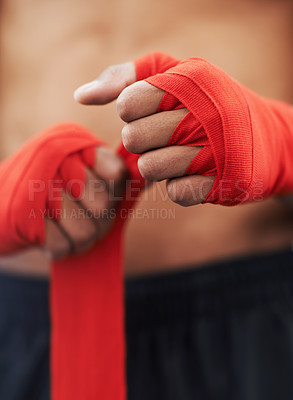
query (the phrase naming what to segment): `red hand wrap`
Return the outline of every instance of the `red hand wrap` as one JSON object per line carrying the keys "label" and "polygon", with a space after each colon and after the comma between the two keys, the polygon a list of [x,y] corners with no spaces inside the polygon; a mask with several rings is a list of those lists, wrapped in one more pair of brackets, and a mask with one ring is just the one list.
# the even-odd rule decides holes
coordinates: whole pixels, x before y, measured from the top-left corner
{"label": "red hand wrap", "polygon": [[[83,159],[83,164],[91,167],[95,156],[95,147],[102,143],[88,130],[75,124],[65,123],[50,128],[29,141],[16,153],[2,162],[0,166],[1,198],[0,219],[1,223],[0,240],[0,253],[15,251],[30,244],[43,244],[45,239],[44,213],[48,208],[48,195],[54,181],[60,177],[60,168],[67,176],[72,175],[70,168],[74,167],[74,163],[62,168],[62,164],[74,154]],[[77,177],[84,181],[85,174]]]}
{"label": "red hand wrap", "polygon": [[[245,201],[258,200],[277,193],[288,193],[293,191],[293,159],[292,155],[293,143],[293,114],[292,109],[288,104],[260,97],[231,78],[221,70],[203,59],[192,58],[179,62],[168,70],[162,71],[159,67],[155,75],[155,67],[161,65],[160,57],[164,65],[168,64],[165,54],[154,53],[136,62],[137,76],[145,75],[145,71],[151,71],[151,76],[145,80],[166,92],[158,111],[166,111],[185,106],[190,112],[180,123],[175,130],[168,144],[204,146],[187,170],[185,174],[215,175],[215,184],[204,201],[217,204],[234,205]],[[170,57],[170,65],[175,60]]]}
{"label": "red hand wrap", "polygon": [[[52,266],[51,293],[52,347],[51,354],[52,400],[121,400],[125,398],[124,314],[123,310],[122,243],[123,224],[127,217],[127,210],[132,206],[139,191],[134,189],[129,200],[125,198],[113,228],[106,238],[85,254],[68,258],[64,261],[54,262]],[[61,187],[72,179],[85,180],[84,166],[93,167],[95,158],[95,148],[102,143],[88,130],[77,125],[68,123],[59,125],[49,129],[26,144],[13,156],[4,161],[0,166],[1,192],[0,225],[0,253],[7,253],[32,244],[43,244],[45,239],[44,213],[39,210],[48,210],[48,196],[51,180],[58,178],[63,180]],[[133,185],[139,188],[144,184],[137,168],[137,156],[133,156],[122,147],[117,151],[124,159],[130,170]],[[31,199],[31,183],[39,183],[41,187]],[[79,195],[80,191],[73,188],[74,195]],[[51,207],[56,207],[56,203],[51,202]],[[36,218],[30,217],[32,211]]]}
{"label": "red hand wrap", "polygon": [[52,400],[94,400],[98,399],[109,400],[124,400],[126,395],[125,376],[124,306],[123,294],[123,230],[127,217],[128,210],[134,206],[135,199],[139,194],[139,189],[145,184],[137,168],[137,157],[127,152],[123,146],[118,149],[118,153],[124,159],[131,173],[130,179],[131,185],[117,214],[116,222],[110,233],[91,250],[85,254],[68,258],[64,261],[53,263],[51,291],[52,333]]}

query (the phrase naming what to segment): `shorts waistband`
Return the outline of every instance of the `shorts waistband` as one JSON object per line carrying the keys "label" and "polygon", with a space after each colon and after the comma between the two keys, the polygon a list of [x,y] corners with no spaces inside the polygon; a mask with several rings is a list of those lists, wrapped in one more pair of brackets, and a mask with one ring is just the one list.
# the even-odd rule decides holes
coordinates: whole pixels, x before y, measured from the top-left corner
{"label": "shorts waistband", "polygon": [[258,303],[284,301],[293,309],[293,253],[291,249],[287,249],[280,252],[246,257],[218,263],[200,268],[187,269],[171,273],[128,279],[126,283],[126,315],[127,329],[146,329],[163,324],[173,324],[179,321],[186,321],[203,316],[227,313],[237,309],[245,309]]}

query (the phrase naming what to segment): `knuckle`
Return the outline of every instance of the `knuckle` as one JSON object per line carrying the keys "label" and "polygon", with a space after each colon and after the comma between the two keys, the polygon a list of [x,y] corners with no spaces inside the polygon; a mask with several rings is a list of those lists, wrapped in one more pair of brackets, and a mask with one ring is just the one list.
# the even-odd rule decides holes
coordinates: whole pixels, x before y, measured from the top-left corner
{"label": "knuckle", "polygon": [[168,181],[166,187],[167,193],[169,197],[173,202],[182,206],[187,206],[187,200],[186,191],[183,184],[182,183],[177,181],[178,180],[171,180],[173,181]]}
{"label": "knuckle", "polygon": [[126,87],[121,93],[117,99],[116,105],[118,114],[121,119],[126,122],[129,122],[132,118],[132,104],[131,97],[128,92],[129,92],[129,87]]}
{"label": "knuckle", "polygon": [[214,181],[214,176],[208,177],[193,175],[191,178],[175,179],[168,181],[166,187],[167,193],[170,199],[174,202],[182,206],[186,207],[194,205],[201,204],[208,194],[212,188]]}
{"label": "knuckle", "polygon": [[[95,170],[104,186],[101,186],[101,191],[105,190],[107,185],[106,184],[107,181],[119,181],[124,179],[127,173],[127,169],[126,165],[124,161],[121,157],[114,153],[112,149],[106,147],[100,146],[97,151],[97,160]],[[94,182],[96,181],[96,178],[93,178]]]}
{"label": "knuckle", "polygon": [[127,173],[127,168],[124,162],[121,158],[116,155],[113,155],[111,161],[111,170],[109,170],[109,180],[115,183],[117,183],[125,180]]}
{"label": "knuckle", "polygon": [[178,204],[183,207],[186,207],[200,203],[201,202],[197,200],[197,197],[194,197],[194,193],[193,192],[191,193],[188,186],[182,181],[174,179],[174,180],[167,182],[167,187],[166,187],[169,198],[175,203]]}
{"label": "knuckle", "polygon": [[151,181],[156,181],[157,179],[158,173],[160,169],[159,163],[156,157],[147,154],[141,156],[138,161],[138,167],[141,174],[146,180]]}
{"label": "knuckle", "polygon": [[139,146],[139,140],[138,140],[141,135],[141,131],[138,127],[131,123],[128,124],[123,127],[122,132],[122,140],[125,147],[129,152],[134,153],[138,153],[140,152],[138,148]]}

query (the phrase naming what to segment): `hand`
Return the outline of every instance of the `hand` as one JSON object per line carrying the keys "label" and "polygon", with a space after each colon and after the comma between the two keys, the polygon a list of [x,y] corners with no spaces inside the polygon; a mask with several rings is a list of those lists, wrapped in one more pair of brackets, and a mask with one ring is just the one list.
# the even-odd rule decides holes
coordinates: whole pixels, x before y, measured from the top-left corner
{"label": "hand", "polygon": [[84,252],[93,246],[97,240],[102,239],[110,230],[115,220],[117,208],[124,193],[127,170],[122,160],[108,147],[101,146],[96,149],[96,160],[93,168],[86,167],[85,171],[86,177],[84,188],[78,200],[65,190],[61,190],[61,209],[55,209],[54,213],[59,218],[46,218],[46,239],[45,243],[42,247],[46,256],[52,259],[61,259],[70,254],[76,254]]}
{"label": "hand", "polygon": [[125,187],[125,182],[128,171],[122,159],[100,141],[87,129],[73,123],[66,123],[57,125],[34,137],[26,143],[14,154],[0,164],[0,180],[2,185],[0,215],[0,254],[9,254],[33,246],[40,245],[51,259],[60,259],[71,253],[80,253],[91,247],[95,241],[104,237],[112,227],[116,214],[116,209],[122,199]]}
{"label": "hand", "polygon": [[[214,184],[214,176],[185,175],[187,169],[203,146],[168,146],[169,141],[178,124],[188,113],[187,108],[157,113],[160,104],[165,92],[144,81],[137,82],[135,63],[129,62],[123,64],[115,65],[108,68],[95,80],[77,89],[74,95],[76,101],[86,105],[98,105],[105,104],[117,98],[117,107],[120,117],[127,123],[122,131],[122,141],[127,150],[136,154],[142,154],[138,161],[138,167],[143,177],[149,181],[159,181],[167,179],[167,191],[170,198],[177,203],[186,206],[198,204],[204,200]],[[166,63],[158,67],[163,70],[177,62],[172,59],[170,64]]]}
{"label": "hand", "polygon": [[[140,59],[135,61],[137,80],[147,80],[136,82],[125,88],[125,85],[134,81],[133,66],[129,67],[130,74],[124,64],[123,70],[126,78],[120,86],[116,83],[111,98],[119,92],[119,87],[122,91],[117,100],[118,113],[127,124],[122,130],[122,138],[126,148],[131,152],[142,154],[138,162],[141,174],[147,179],[153,181],[167,179],[167,191],[172,200],[182,205],[187,206],[205,202],[230,206],[249,201],[259,201],[271,195],[293,193],[292,159],[293,133],[293,118],[292,107],[288,104],[259,96],[236,81],[219,68],[200,58],[191,58],[180,61],[161,53],[151,53]],[[77,91],[76,98],[85,103],[91,98],[93,103],[101,104],[110,98],[104,95],[112,87],[112,82],[121,80],[121,66],[111,67],[111,79],[107,78],[106,70],[84,96],[82,88]],[[105,80],[109,86],[105,90]]]}

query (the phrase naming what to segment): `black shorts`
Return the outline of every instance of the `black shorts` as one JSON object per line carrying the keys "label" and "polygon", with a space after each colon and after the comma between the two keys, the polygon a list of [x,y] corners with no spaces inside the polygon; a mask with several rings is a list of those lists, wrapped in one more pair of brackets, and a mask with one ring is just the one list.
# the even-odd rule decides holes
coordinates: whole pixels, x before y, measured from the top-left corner
{"label": "black shorts", "polygon": [[[150,277],[129,280],[126,284],[127,373],[128,400],[293,400],[293,254],[290,249],[279,253],[242,259],[205,267]],[[42,281],[0,276],[0,400],[49,400],[49,337],[48,284]]]}

